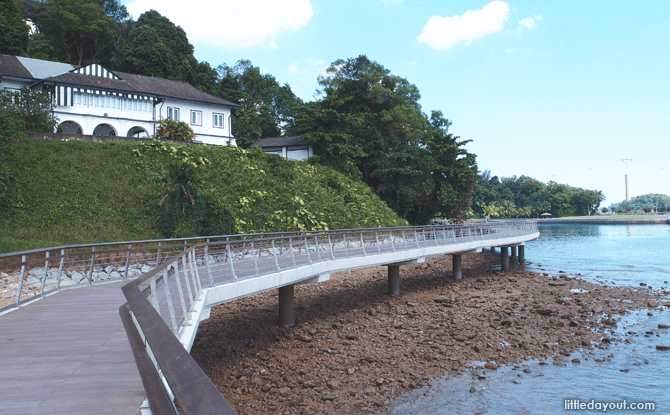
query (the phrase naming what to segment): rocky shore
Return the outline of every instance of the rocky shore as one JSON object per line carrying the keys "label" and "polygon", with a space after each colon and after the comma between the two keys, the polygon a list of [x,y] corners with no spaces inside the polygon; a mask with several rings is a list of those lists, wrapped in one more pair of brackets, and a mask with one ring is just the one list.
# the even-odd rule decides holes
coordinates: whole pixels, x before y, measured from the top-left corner
{"label": "rocky shore", "polygon": [[473,369],[473,362],[486,362],[485,370],[477,370],[479,377],[503,364],[516,364],[531,358],[546,359],[557,365],[566,365],[575,351],[606,347],[615,342],[634,342],[637,335],[653,335],[616,330],[622,315],[641,308],[653,314],[670,308],[667,291],[642,287],[614,287],[592,283],[567,275],[542,275],[525,271],[499,272],[493,269],[499,257],[486,253],[463,256],[463,281],[451,280],[451,257],[432,257],[426,263],[401,267],[401,296],[387,296],[386,267],[375,267],[335,274],[325,283],[296,287],[296,327],[277,327],[277,292],[269,292],[212,308],[211,318],[202,322],[191,354],[239,414],[328,414],[383,413],[394,397],[429,384],[436,378]]}

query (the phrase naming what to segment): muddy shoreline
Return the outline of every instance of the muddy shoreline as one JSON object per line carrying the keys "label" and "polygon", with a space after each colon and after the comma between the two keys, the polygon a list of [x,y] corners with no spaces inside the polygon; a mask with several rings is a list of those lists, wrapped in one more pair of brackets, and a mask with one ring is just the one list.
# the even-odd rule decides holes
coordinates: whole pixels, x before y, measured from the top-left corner
{"label": "muddy shoreline", "polygon": [[210,318],[202,322],[191,354],[239,414],[328,414],[383,413],[392,400],[404,393],[430,384],[433,379],[469,370],[473,362],[488,362],[489,370],[495,370],[496,365],[520,363],[529,359],[554,359],[554,364],[562,364],[574,351],[608,347],[611,343],[635,340],[612,333],[621,316],[633,310],[648,309],[651,313],[670,308],[670,299],[661,292],[644,287],[614,287],[592,283],[562,275],[553,276],[521,271],[501,272],[493,271],[499,257],[486,253],[463,256],[463,281],[451,280],[451,256],[430,257],[425,264],[401,266],[401,296],[387,296],[386,267],[374,267],[334,274],[329,282],[295,287],[296,324],[293,328],[278,327],[277,292],[270,292],[214,307]]}

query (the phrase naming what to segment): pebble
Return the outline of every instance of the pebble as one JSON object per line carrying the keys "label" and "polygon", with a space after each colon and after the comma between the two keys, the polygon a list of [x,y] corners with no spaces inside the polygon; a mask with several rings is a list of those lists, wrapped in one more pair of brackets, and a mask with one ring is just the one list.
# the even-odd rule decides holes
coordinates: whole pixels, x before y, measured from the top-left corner
{"label": "pebble", "polygon": [[620,369],[620,372],[627,373],[629,370],[630,369]]}
{"label": "pebble", "polygon": [[487,369],[492,370],[497,370],[498,366],[496,363],[492,362],[488,362],[483,366]]}
{"label": "pebble", "polygon": [[656,345],[656,349],[661,351],[665,351],[670,350],[670,346],[668,345]]}
{"label": "pebble", "polygon": [[476,388],[473,386],[471,386],[470,389],[470,393],[472,393],[476,392]]}
{"label": "pebble", "polygon": [[578,364],[580,363],[580,359],[576,358],[574,358],[573,357],[572,362]]}
{"label": "pebble", "polygon": [[666,324],[658,324],[658,328],[661,329],[669,329],[670,327],[670,325]]}

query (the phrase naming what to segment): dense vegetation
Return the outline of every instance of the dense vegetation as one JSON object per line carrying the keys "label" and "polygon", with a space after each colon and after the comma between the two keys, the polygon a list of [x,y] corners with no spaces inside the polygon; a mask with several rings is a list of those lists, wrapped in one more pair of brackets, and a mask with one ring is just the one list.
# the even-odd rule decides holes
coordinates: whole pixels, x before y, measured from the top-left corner
{"label": "dense vegetation", "polygon": [[480,175],[475,187],[472,204],[472,215],[478,217],[487,216],[501,218],[524,217],[538,217],[543,213],[549,213],[554,217],[594,215],[604,198],[602,191],[587,190],[553,182],[545,183],[526,176],[505,178],[491,177],[490,172],[486,171]]}
{"label": "dense vegetation", "polygon": [[670,197],[663,194],[647,194],[632,198],[630,201],[624,201],[611,206],[611,211],[622,212],[644,212],[648,213],[653,211],[666,212],[670,209]]}
{"label": "dense vegetation", "polygon": [[12,178],[8,184],[6,203],[0,218],[0,251],[17,250],[49,245],[232,233],[407,225],[369,187],[327,167],[291,161],[253,149],[184,145],[153,141],[144,143],[126,142],[99,143],[75,140],[57,141],[15,137],[10,143],[3,161]]}
{"label": "dense vegetation", "polygon": [[424,223],[436,216],[463,219],[468,209],[477,174],[475,156],[464,149],[467,141],[448,132],[451,122],[437,110],[426,116],[419,105],[420,93],[417,87],[365,56],[333,62],[326,75],[320,78],[320,98],[304,104],[287,85],[280,85],[272,75],[264,74],[248,60],[242,59],[232,66],[223,63],[214,69],[208,62],[198,62],[184,30],[153,9],[132,20],[119,0],[17,0],[21,12],[6,12],[6,19],[16,26],[23,19],[30,19],[36,27],[24,48],[2,49],[3,53],[11,53],[81,65],[97,60],[111,69],[187,82],[202,90],[239,104],[234,111],[233,133],[240,147],[246,148],[262,138],[289,134],[302,136],[314,148],[320,162],[363,181],[374,189],[381,198],[402,217],[414,224]]}

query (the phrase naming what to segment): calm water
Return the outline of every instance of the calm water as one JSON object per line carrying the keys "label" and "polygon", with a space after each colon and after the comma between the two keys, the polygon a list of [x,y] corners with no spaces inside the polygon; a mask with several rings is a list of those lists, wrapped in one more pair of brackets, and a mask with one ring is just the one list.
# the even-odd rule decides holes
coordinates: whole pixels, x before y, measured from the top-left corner
{"label": "calm water", "polygon": [[[582,360],[580,364],[569,363],[564,367],[550,365],[541,367],[537,361],[526,361],[518,371],[506,365],[497,371],[488,371],[485,381],[474,380],[471,372],[439,380],[430,387],[415,391],[396,401],[392,415],[483,414],[536,414],[603,413],[603,410],[572,411],[563,409],[565,399],[578,399],[582,402],[648,402],[654,402],[657,409],[631,411],[607,409],[606,413],[670,414],[670,352],[656,351],[656,344],[670,344],[670,330],[660,330],[658,335],[644,337],[643,332],[657,327],[658,323],[670,323],[670,315],[667,311],[647,317],[646,310],[626,316],[617,330],[638,332],[634,343],[613,345],[608,350],[599,350],[593,355],[572,354]],[[547,225],[541,224],[542,237],[526,246],[526,259],[532,263],[529,269],[555,275],[561,270],[572,276],[579,274],[584,279],[619,285],[638,285],[642,281],[656,288],[669,287],[664,281],[670,280],[670,225]],[[594,362],[595,356],[607,359],[604,363]],[[521,371],[526,367],[532,371],[527,374]],[[470,386],[475,386],[476,392],[470,393]],[[482,373],[481,368],[473,373]],[[625,374],[621,369],[630,369]]]}

